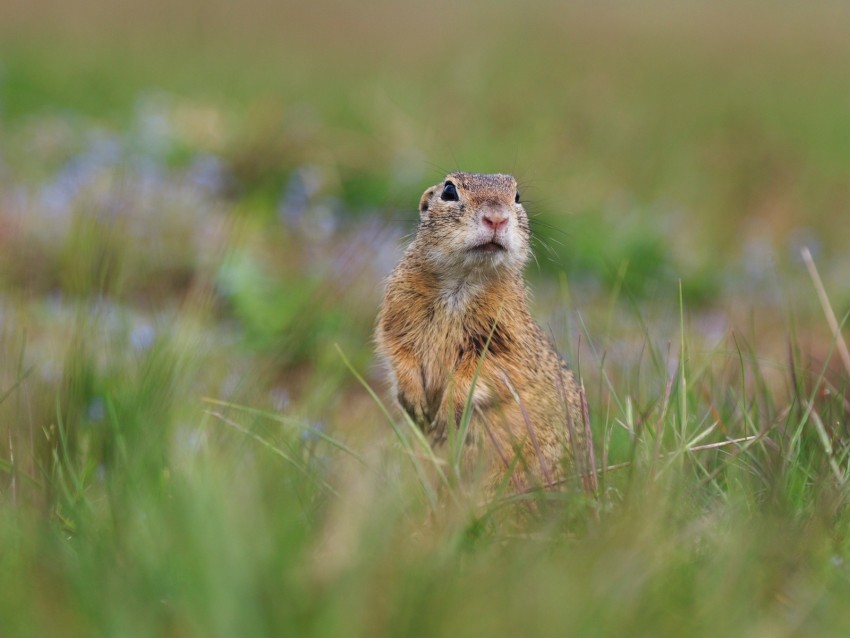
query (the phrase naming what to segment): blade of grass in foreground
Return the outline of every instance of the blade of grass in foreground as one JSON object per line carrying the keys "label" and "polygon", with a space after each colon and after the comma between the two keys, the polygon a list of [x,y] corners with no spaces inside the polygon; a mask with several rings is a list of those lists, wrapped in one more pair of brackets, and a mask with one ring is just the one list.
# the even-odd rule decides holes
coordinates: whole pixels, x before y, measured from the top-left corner
{"label": "blade of grass in foreground", "polygon": [[[338,344],[335,344],[336,349],[346,366],[356,379],[364,388],[377,405],[388,421],[414,467],[421,486],[427,497],[432,508],[437,508],[437,497],[428,480],[427,476],[410,444],[381,400],[365,380],[357,371],[346,356]],[[439,464],[430,447],[408,415],[407,422],[423,441],[426,448],[430,453],[430,457],[434,462],[434,466],[439,469]]]}
{"label": "blade of grass in foreground", "polygon": [[686,438],[687,418],[687,383],[686,360],[686,339],[684,319],[684,306],[682,282],[680,278],[679,283],[679,308],[680,330],[680,353],[679,370],[680,374],[679,383],[679,398],[680,440],[684,442]]}
{"label": "blade of grass in foreground", "polygon": [[316,475],[301,463],[276,446],[259,435],[247,429],[218,412],[208,410],[204,413],[219,420],[226,425],[251,438],[273,453],[297,469],[307,477],[316,482],[336,496],[340,495],[328,482]]}
{"label": "blade of grass in foreground", "polygon": [[843,364],[849,376],[850,374],[850,353],[841,333],[841,329],[848,316],[845,316],[840,325],[837,320],[817,269],[812,256],[808,248],[804,247],[801,251],[802,257],[805,263],[815,288],[825,316],[832,332]]}
{"label": "blade of grass in foreground", "polygon": [[474,393],[483,363],[489,349],[492,338],[497,326],[502,308],[501,305],[498,310],[486,342],[478,361],[470,386],[461,417],[460,427],[453,452],[452,464],[455,476],[460,477],[460,466],[465,445],[471,423],[473,399]]}
{"label": "blade of grass in foreground", "polygon": [[272,412],[208,397],[203,397],[203,401],[217,406],[230,408],[250,415],[262,417],[280,423],[284,425],[293,426],[306,431],[332,446],[348,454],[365,466],[367,462],[354,450],[337,439],[313,427],[306,426],[295,419],[286,417],[282,415]]}

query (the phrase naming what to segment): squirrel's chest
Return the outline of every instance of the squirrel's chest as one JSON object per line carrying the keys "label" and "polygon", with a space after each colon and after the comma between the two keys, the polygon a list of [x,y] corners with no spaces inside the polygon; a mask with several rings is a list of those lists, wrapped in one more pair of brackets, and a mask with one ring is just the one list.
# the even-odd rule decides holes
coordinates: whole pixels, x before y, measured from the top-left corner
{"label": "squirrel's chest", "polygon": [[448,304],[438,301],[424,315],[425,319],[419,331],[415,349],[421,364],[423,376],[429,386],[445,386],[454,378],[472,376],[484,355],[491,362],[507,353],[505,332],[488,313],[479,311],[475,308],[456,308]]}
{"label": "squirrel's chest", "polygon": [[460,363],[465,354],[464,348],[465,336],[467,329],[462,317],[451,314],[438,307],[430,308],[424,315],[424,320],[416,332],[414,348],[422,366],[428,370],[433,378],[438,370],[446,374],[452,374]]}
{"label": "squirrel's chest", "polygon": [[504,367],[513,368],[514,359],[521,351],[519,340],[513,339],[514,332],[510,321],[511,313],[504,312],[505,296],[493,294],[492,287],[468,280],[461,282],[443,282],[439,285],[423,286],[402,294],[398,292],[390,296],[382,314],[382,341],[398,379],[403,379],[402,387],[420,386],[416,394],[427,397],[427,403],[439,402],[450,385],[459,391],[469,386],[477,371],[480,385],[497,386],[489,377]]}

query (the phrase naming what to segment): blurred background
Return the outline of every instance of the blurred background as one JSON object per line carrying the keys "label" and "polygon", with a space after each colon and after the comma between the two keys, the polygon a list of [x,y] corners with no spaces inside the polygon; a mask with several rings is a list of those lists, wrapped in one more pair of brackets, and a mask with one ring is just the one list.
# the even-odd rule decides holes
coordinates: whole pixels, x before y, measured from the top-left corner
{"label": "blurred background", "polygon": [[[528,635],[529,608],[540,612],[538,629],[572,626],[576,635],[727,635],[777,636],[808,621],[809,635],[840,635],[829,622],[846,618],[850,537],[845,497],[828,492],[834,476],[846,486],[848,379],[800,250],[810,249],[839,322],[850,310],[850,6],[842,2],[513,2],[271,1],[3,0],[0,6],[0,547],[0,614],[4,635],[273,635],[287,625],[325,635],[414,635],[418,626],[455,635]],[[585,382],[601,465],[655,458],[635,484],[613,480],[587,511],[567,500],[550,532],[559,546],[504,537],[489,545],[484,523],[466,518],[425,535],[397,457],[372,462],[390,427],[354,372],[387,398],[370,340],[383,282],[416,227],[418,199],[424,189],[454,170],[514,173],[532,220],[535,259],[528,266],[534,312]],[[740,454],[694,452],[680,463],[683,446],[767,433],[773,438]],[[672,498],[653,498],[663,438]],[[338,456],[369,460],[370,471],[344,473]],[[634,493],[639,507],[618,507]],[[693,498],[677,497],[693,481]]]}
{"label": "blurred background", "polygon": [[[579,334],[614,361],[634,355],[647,339],[660,345],[677,339],[680,283],[687,322],[707,349],[738,333],[768,360],[785,361],[788,335],[796,332],[821,361],[831,337],[799,254],[804,245],[812,251],[839,317],[850,308],[850,253],[845,248],[850,210],[850,49],[847,6],[839,2],[791,3],[539,3],[531,12],[523,3],[271,2],[20,2],[5,0],[0,21],[0,322],[5,388],[31,367],[26,383],[47,397],[62,387],[84,420],[102,416],[104,398],[121,375],[138,375],[139,361],[179,333],[196,371],[179,377],[197,395],[250,401],[300,414],[310,422],[370,422],[375,408],[340,362],[338,344],[377,387],[382,382],[371,356],[370,333],[385,277],[416,224],[416,203],[422,190],[452,170],[515,173],[533,219],[535,258],[529,269],[536,312],[574,363]],[[46,411],[26,417],[34,429],[55,411],[53,400],[30,401]]]}

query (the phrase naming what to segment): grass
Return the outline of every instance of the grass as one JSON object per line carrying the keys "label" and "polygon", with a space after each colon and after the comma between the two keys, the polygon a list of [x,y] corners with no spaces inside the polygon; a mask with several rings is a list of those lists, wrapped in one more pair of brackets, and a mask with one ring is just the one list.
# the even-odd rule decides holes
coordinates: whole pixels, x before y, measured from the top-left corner
{"label": "grass", "polygon": [[[796,369],[790,402],[745,390],[745,384],[764,385],[760,362],[743,348],[734,353],[738,369],[716,365],[731,354],[716,350],[644,379],[646,390],[624,396],[613,389],[594,403],[594,424],[603,463],[598,497],[587,497],[578,487],[525,496],[537,505],[530,511],[513,498],[478,507],[443,483],[441,499],[424,497],[432,484],[418,477],[411,460],[427,466],[431,462],[404,424],[396,424],[399,444],[338,440],[357,437],[343,431],[330,436],[292,415],[188,396],[180,386],[200,375],[199,355],[181,320],[174,336],[165,337],[135,363],[135,378],[115,380],[100,409],[83,416],[61,397],[44,433],[31,433],[41,450],[27,450],[26,426],[7,428],[15,449],[8,465],[2,513],[4,620],[7,635],[173,634],[262,635],[288,630],[331,635],[502,633],[610,635],[623,632],[761,635],[840,634],[847,625],[847,443],[836,423],[846,413],[840,397],[803,388],[806,371]],[[79,383],[93,353],[77,352],[65,381]],[[4,399],[26,404],[23,380]],[[79,329],[89,335],[92,322],[80,318]],[[684,334],[686,349],[697,344]]]}
{"label": "grass", "polygon": [[[2,636],[467,635],[844,636],[850,626],[848,471],[847,255],[842,233],[848,203],[847,48],[843,8],[828,4],[683,8],[656,1],[647,8],[484,5],[284,5],[208,3],[195,11],[83,1],[50,9],[14,3],[0,26],[0,605]],[[416,429],[391,406],[369,342],[381,285],[414,223],[418,193],[451,168],[515,171],[534,220],[533,308],[585,383],[599,475],[598,492],[589,495],[578,484],[480,503],[458,486],[454,470],[433,457]]]}

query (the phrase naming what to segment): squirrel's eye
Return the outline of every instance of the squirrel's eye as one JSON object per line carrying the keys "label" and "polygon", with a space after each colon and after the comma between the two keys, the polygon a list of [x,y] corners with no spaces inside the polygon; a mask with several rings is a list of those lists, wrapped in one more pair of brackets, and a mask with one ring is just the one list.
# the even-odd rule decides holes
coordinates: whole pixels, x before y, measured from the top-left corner
{"label": "squirrel's eye", "polygon": [[441,199],[445,201],[459,201],[459,197],[455,186],[452,182],[448,181],[444,184],[444,189],[441,195]]}
{"label": "squirrel's eye", "polygon": [[515,203],[520,203],[520,195],[519,191],[517,191],[515,197]]}

